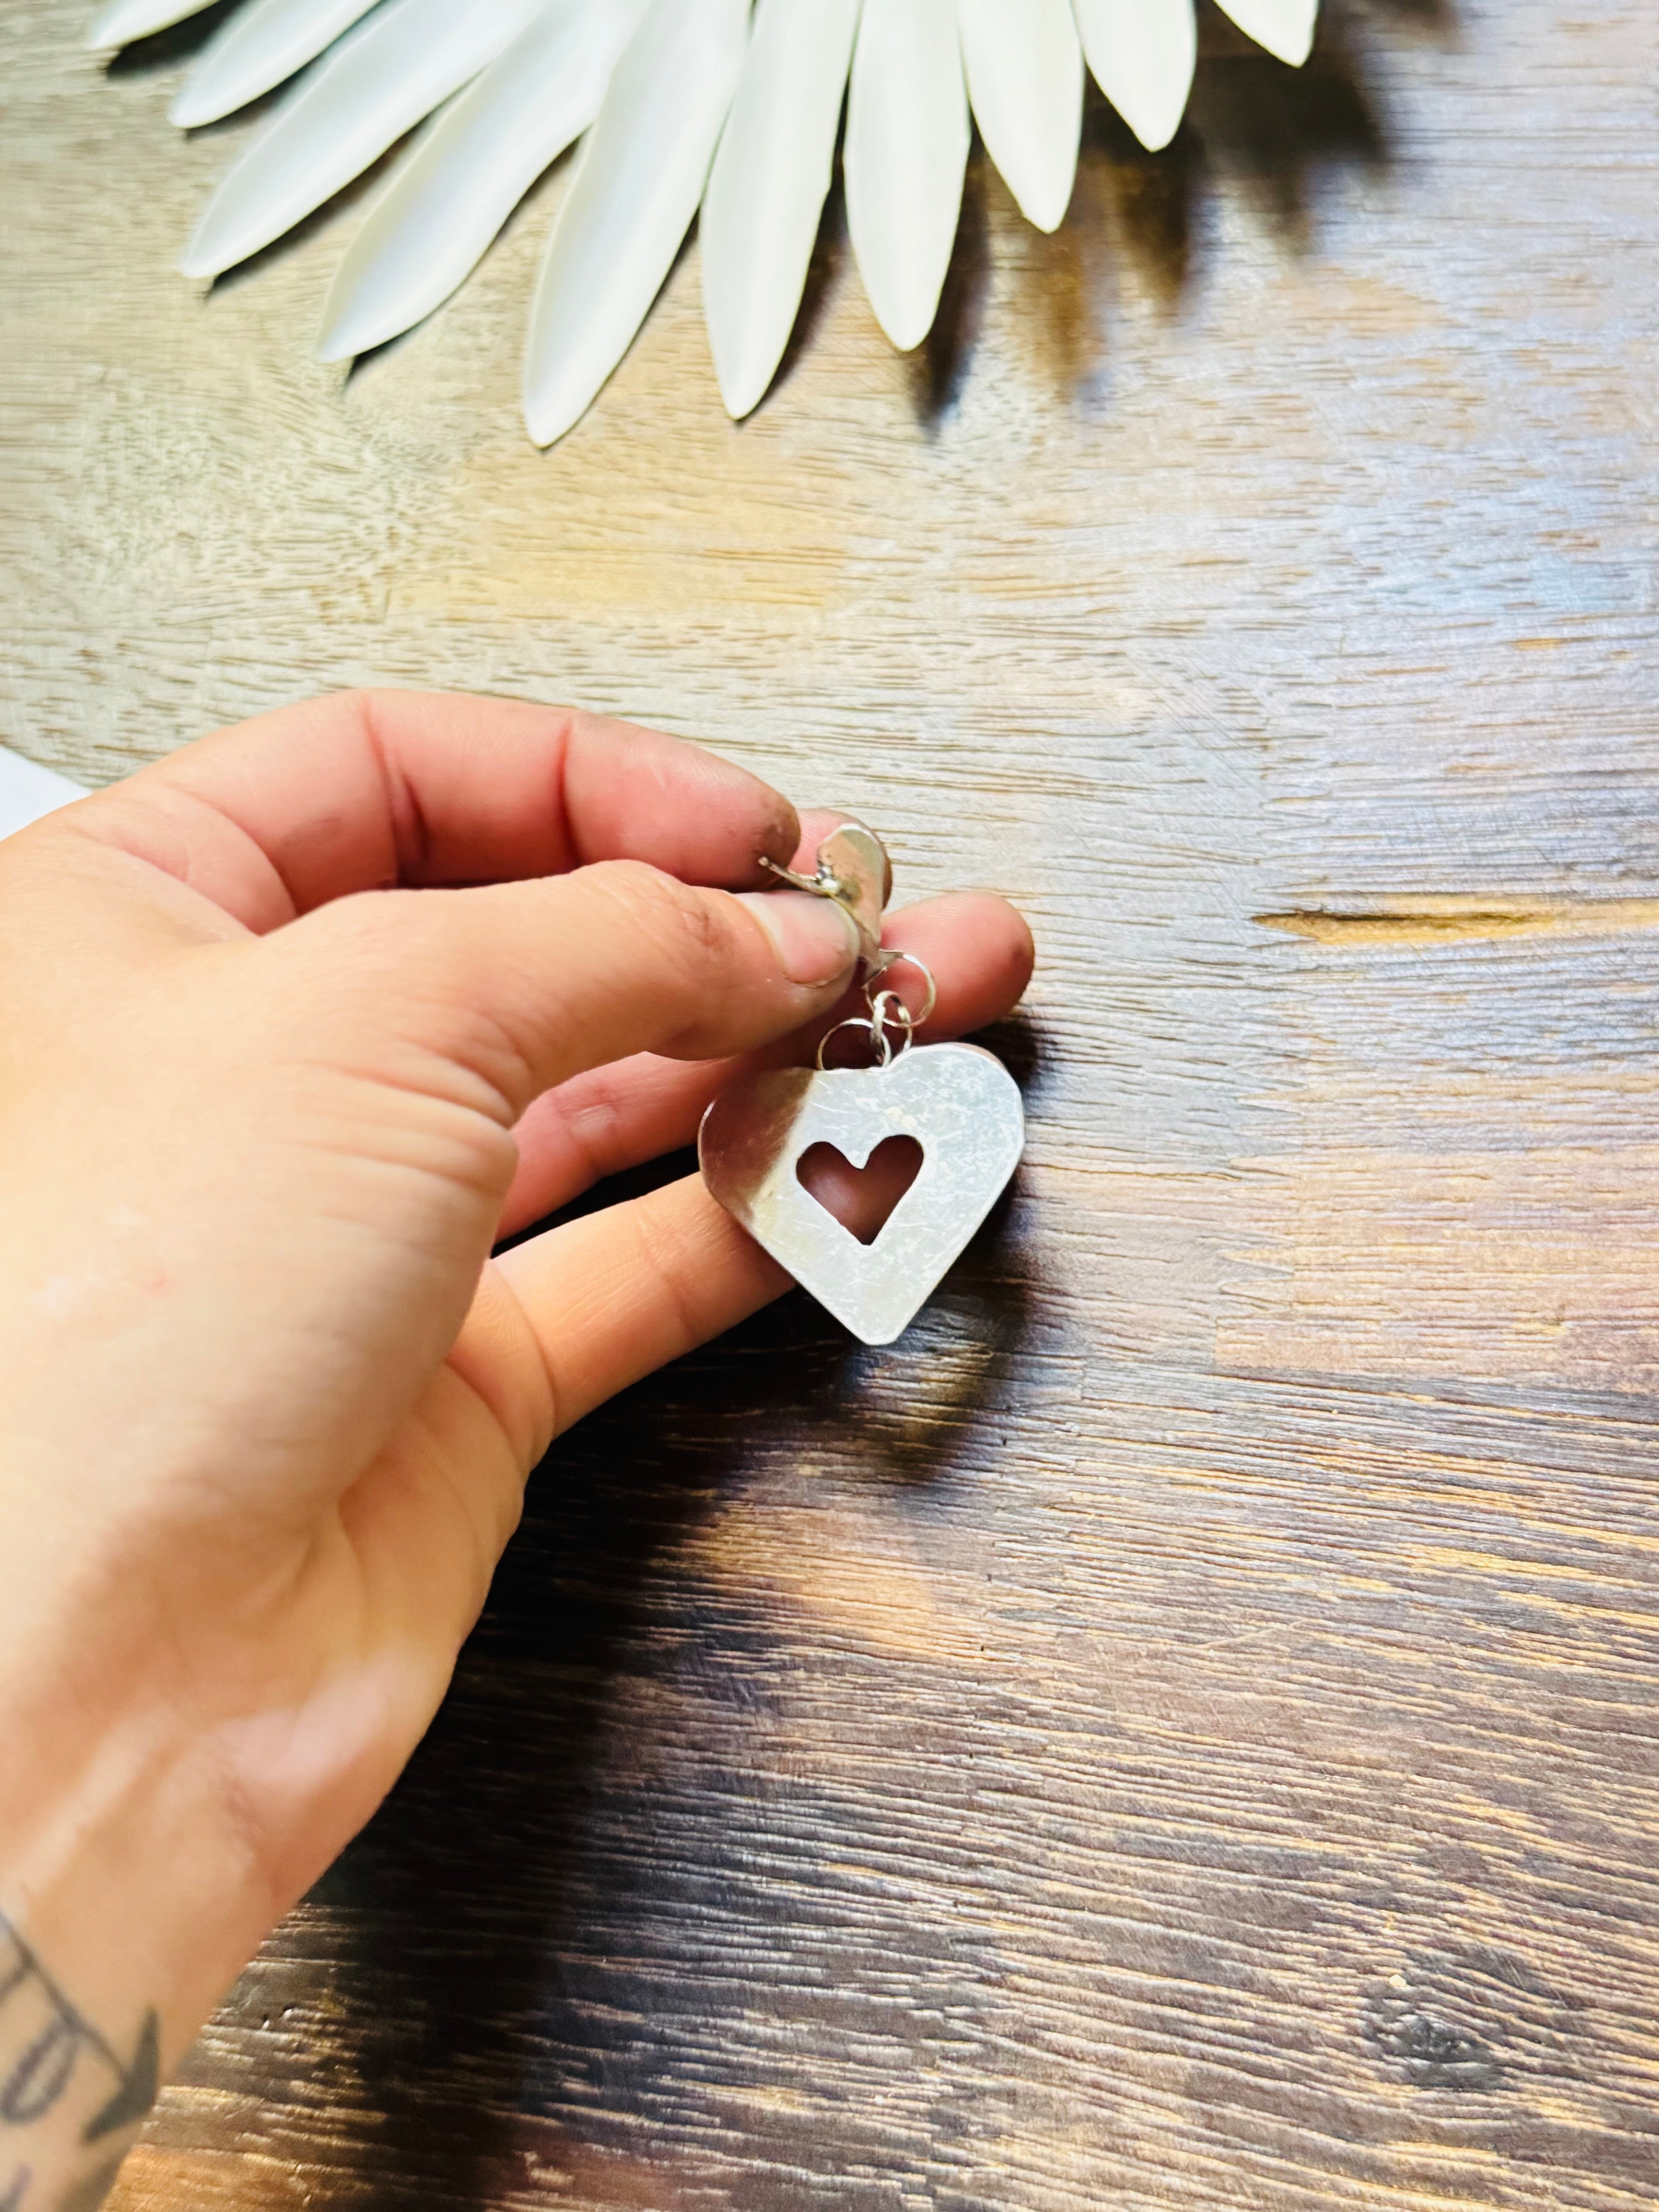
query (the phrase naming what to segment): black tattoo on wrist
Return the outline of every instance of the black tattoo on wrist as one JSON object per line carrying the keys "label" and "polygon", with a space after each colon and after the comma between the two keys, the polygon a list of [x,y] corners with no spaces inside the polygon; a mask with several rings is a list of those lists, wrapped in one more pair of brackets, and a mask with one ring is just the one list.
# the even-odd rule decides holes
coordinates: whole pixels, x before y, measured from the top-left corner
{"label": "black tattoo on wrist", "polygon": [[[40,2152],[50,2121],[53,2144],[73,2141],[91,2147],[135,2127],[149,2112],[159,2094],[159,2019],[153,2008],[145,2017],[130,2061],[68,1999],[16,1929],[0,1913],[0,2212],[95,2212],[112,2184],[121,2158],[106,2155],[94,2169],[71,2179],[49,2208],[46,2192],[33,2185],[47,2162]],[[61,2166],[61,2148],[52,2164]]]}

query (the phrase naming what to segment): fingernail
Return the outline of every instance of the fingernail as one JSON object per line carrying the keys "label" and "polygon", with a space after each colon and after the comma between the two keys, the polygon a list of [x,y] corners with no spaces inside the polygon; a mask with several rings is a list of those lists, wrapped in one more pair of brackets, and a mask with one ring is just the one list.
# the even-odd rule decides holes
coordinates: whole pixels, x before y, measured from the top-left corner
{"label": "fingernail", "polygon": [[837,901],[799,891],[739,894],[738,902],[754,915],[773,944],[787,979],[800,986],[819,986],[837,979],[854,966],[860,949],[857,924]]}

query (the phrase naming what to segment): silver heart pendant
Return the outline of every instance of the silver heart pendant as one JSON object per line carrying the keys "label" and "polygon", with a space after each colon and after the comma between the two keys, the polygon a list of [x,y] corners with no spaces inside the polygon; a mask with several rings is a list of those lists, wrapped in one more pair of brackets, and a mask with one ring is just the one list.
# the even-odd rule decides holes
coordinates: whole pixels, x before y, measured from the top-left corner
{"label": "silver heart pendant", "polygon": [[[854,1334],[870,1345],[889,1343],[902,1333],[985,1218],[1017,1166],[1024,1146],[1024,1108],[1018,1087],[1000,1060],[981,1048],[953,1042],[901,1052],[884,1067],[769,1070],[738,1081],[708,1108],[699,1134],[700,1164],[708,1190],[790,1273]],[[921,1169],[872,1243],[865,1246],[808,1192],[798,1177],[799,1160],[811,1146],[827,1142],[861,1170],[879,1143],[892,1136],[910,1136],[923,1151]]]}

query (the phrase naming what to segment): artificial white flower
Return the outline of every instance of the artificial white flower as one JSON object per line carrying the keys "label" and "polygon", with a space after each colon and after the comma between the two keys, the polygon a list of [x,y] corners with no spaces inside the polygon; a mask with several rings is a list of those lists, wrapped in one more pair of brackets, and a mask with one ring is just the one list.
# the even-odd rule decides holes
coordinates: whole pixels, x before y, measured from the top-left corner
{"label": "artificial white flower", "polygon": [[[347,249],[327,301],[319,358],[345,360],[393,338],[431,313],[464,281],[533,180],[579,137],[586,136],[550,237],[532,308],[523,404],[532,438],[550,445],[579,420],[629,347],[699,210],[706,316],[721,395],[734,418],[756,407],[777,370],[799,308],[847,100],[843,162],[851,244],[874,313],[896,347],[914,348],[932,327],[955,238],[972,118],[1024,215],[1053,231],[1068,206],[1078,155],[1085,64],[1145,146],[1164,147],[1185,111],[1197,52],[1194,0],[246,0],[198,60],[171,112],[184,128],[216,121],[307,70],[214,192],[180,265],[191,277],[214,277],[281,237],[430,116]],[[1308,54],[1319,0],[1220,0],[1240,28],[1287,64]],[[88,43],[114,48],[185,20],[207,0],[112,0]]]}

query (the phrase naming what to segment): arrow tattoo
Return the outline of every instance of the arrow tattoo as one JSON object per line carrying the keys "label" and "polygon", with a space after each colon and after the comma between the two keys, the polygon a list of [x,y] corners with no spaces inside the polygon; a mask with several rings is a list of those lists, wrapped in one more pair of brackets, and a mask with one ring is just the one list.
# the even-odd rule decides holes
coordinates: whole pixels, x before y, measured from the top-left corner
{"label": "arrow tattoo", "polygon": [[[11,2172],[0,2197],[0,2212],[49,2212],[45,2188],[34,2185],[49,2172],[60,2172],[70,2145],[95,2146],[139,2124],[155,2104],[160,2086],[160,2022],[154,2008],[145,2014],[130,2060],[69,2000],[15,1927],[0,1913],[0,2176]],[[106,2152],[94,2169],[69,2174],[50,2208],[50,2212],[95,2212],[112,2183],[121,2159]]]}

